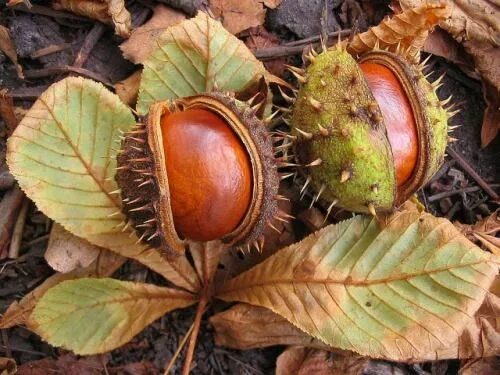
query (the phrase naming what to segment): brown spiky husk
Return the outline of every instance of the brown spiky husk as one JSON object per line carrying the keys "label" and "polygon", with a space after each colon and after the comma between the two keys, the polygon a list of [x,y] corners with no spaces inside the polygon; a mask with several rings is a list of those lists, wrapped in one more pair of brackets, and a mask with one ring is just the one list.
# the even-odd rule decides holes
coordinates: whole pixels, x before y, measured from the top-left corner
{"label": "brown spiky husk", "polygon": [[179,237],[175,230],[170,204],[170,195],[164,157],[160,124],[161,117],[166,114],[193,108],[201,108],[212,111],[222,117],[239,137],[246,149],[251,160],[253,175],[253,190],[252,201],[245,217],[235,230],[220,239],[226,244],[242,246],[260,240],[266,227],[274,218],[278,211],[278,206],[275,197],[278,191],[279,179],[271,138],[264,124],[255,114],[255,110],[249,107],[246,103],[235,100],[230,94],[215,93],[203,94],[154,104],[143,124],[139,124],[127,134],[122,142],[122,151],[118,156],[118,169],[116,177],[124,201],[123,212],[137,231],[142,240],[153,246],[175,253],[183,253],[185,246],[185,240]]}

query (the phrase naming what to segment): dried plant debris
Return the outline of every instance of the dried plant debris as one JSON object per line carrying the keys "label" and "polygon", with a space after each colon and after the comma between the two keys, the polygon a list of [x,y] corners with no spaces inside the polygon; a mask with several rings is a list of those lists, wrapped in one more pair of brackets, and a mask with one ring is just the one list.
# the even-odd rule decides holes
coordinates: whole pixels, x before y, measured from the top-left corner
{"label": "dried plant debris", "polygon": [[125,0],[54,0],[51,5],[56,9],[66,10],[76,14],[88,17],[99,21],[105,23],[113,24],[115,28],[115,32],[122,37],[127,37],[130,35],[131,25],[131,15],[125,7]]}
{"label": "dried plant debris", "polygon": [[0,24],[0,51],[4,53],[12,62],[15,66],[19,78],[23,79],[24,77],[22,67],[18,64],[18,60],[16,49],[13,43],[8,29]]}
{"label": "dried plant debris", "polygon": [[[481,135],[482,146],[486,147],[497,136],[500,124],[500,13],[497,6],[486,0],[463,1],[459,0],[447,0],[443,2],[450,8],[450,17],[440,22],[440,27],[450,33],[465,49],[474,59],[474,67],[480,74],[483,80],[484,98],[488,106],[483,121],[483,127]],[[418,0],[400,0],[403,9],[419,6],[422,2]]]}

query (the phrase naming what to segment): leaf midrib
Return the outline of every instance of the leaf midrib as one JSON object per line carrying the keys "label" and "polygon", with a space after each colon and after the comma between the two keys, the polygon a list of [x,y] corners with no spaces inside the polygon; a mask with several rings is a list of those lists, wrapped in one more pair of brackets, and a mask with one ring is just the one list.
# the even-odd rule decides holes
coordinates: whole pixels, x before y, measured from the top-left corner
{"label": "leaf midrib", "polygon": [[[342,279],[332,279],[326,278],[322,279],[314,278],[293,278],[271,279],[267,281],[253,283],[250,285],[237,285],[231,288],[224,288],[221,290],[221,294],[244,290],[268,285],[279,284],[296,284],[300,283],[311,284],[340,284],[346,286],[367,286],[390,283],[397,281],[403,281],[422,276],[429,275],[461,268],[469,267],[490,262],[487,260],[482,260],[480,261],[448,267],[438,268],[428,271],[424,271],[381,279],[369,280],[348,280],[350,276]],[[238,283],[238,278],[233,279],[233,283]]]}

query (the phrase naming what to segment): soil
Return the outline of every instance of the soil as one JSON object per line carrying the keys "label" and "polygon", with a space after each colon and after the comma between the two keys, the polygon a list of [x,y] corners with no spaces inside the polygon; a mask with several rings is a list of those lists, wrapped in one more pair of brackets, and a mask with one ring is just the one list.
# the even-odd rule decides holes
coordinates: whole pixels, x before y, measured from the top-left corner
{"label": "soil", "polygon": [[[63,17],[36,15],[3,8],[4,2],[0,1],[0,24],[10,28],[24,70],[30,72],[41,69],[72,64],[84,38],[94,25],[93,21],[68,19]],[[489,184],[498,183],[500,172],[500,137],[484,150],[480,148],[480,132],[484,107],[480,83],[469,78],[457,67],[443,59],[432,57],[430,61],[434,80],[445,71],[444,85],[438,93],[442,100],[452,94],[455,102],[460,103],[461,113],[452,119],[451,125],[463,125],[452,134],[459,140],[452,145]],[[195,309],[191,308],[172,312],[151,325],[125,346],[96,359],[102,366],[97,373],[107,373],[104,369],[133,374],[161,373],[192,323]],[[31,205],[23,235],[22,256],[16,260],[2,259],[0,250],[0,313],[35,287],[53,273],[43,258],[51,222]],[[482,189],[468,194],[453,194],[444,204],[442,199],[434,200],[433,196],[439,193],[477,185],[458,164],[448,157],[447,162],[436,178],[420,194],[421,199],[429,210],[437,215],[467,223],[472,223],[494,211],[498,207]],[[273,374],[276,359],[283,348],[279,347],[255,350],[239,351],[214,346],[211,326],[203,319],[192,374]],[[93,49],[83,68],[96,73],[108,83],[114,83],[126,77],[134,70],[134,66],[122,57],[118,46],[121,41],[109,27]],[[330,28],[365,28],[378,22],[389,10],[387,2],[373,1],[336,0],[328,2],[332,18],[327,23]],[[46,358],[58,358],[64,351],[51,347],[23,327],[1,331],[0,355],[14,358],[19,365]],[[317,34],[319,22],[311,17],[294,17],[304,8],[305,1],[284,0],[282,9],[268,13],[266,27],[280,37],[282,42],[304,38]],[[21,80],[17,77],[15,68],[5,56],[0,53],[0,88],[7,88],[15,99],[16,106],[27,108],[48,85],[67,75],[59,74]],[[442,361],[431,363],[397,366],[401,374],[457,374],[459,361]],[[128,263],[113,276],[121,279],[162,283],[158,276],[138,264]],[[138,25],[144,22],[152,1],[130,1],[129,7]],[[5,125],[0,119],[0,173],[6,170],[5,159],[5,143],[7,135]],[[51,45],[64,45],[64,50],[41,58],[32,58],[33,53]],[[297,240],[309,232],[303,221],[295,223]],[[320,6],[324,1],[306,2],[311,14],[321,14]],[[143,361],[149,363],[147,367],[126,370],[125,366]],[[225,307],[222,303],[211,306],[205,317]],[[172,373],[178,374],[182,365],[182,357],[173,367]],[[380,374],[389,373],[390,368],[380,361]],[[300,204],[293,211],[298,215],[307,207]],[[289,23],[290,17],[300,21]],[[297,62],[296,57],[288,60]]]}

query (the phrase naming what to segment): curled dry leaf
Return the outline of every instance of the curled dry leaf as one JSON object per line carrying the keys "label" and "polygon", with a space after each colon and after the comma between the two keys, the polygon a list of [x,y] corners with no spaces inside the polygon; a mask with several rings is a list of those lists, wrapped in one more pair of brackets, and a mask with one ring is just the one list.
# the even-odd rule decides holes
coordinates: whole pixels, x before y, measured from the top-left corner
{"label": "curled dry leaf", "polygon": [[136,64],[142,63],[146,60],[157,45],[160,35],[164,32],[167,27],[172,26],[186,19],[184,14],[171,8],[159,4],[154,7],[152,17],[143,25],[133,30],[129,38],[120,45],[124,57]]}
{"label": "curled dry leaf", "polygon": [[485,358],[478,360],[472,360],[468,362],[460,368],[459,375],[475,375],[479,374],[484,375],[496,375],[500,369],[500,358],[496,357],[489,358]]}
{"label": "curled dry leaf", "polygon": [[262,63],[258,61],[243,43],[223,28],[221,24],[200,11],[196,17],[169,28],[162,35],[158,41],[158,46],[144,63],[144,68],[140,88],[137,109],[140,114],[146,114],[150,104],[157,101],[188,96],[211,91],[216,87],[222,91],[231,91],[240,92],[258,82],[262,76],[268,76]]}
{"label": "curled dry leaf", "polygon": [[195,303],[197,299],[194,295],[180,290],[147,284],[121,281],[108,278],[99,279],[93,278],[83,278],[81,279],[64,281],[47,291],[36,304],[27,322],[27,327],[35,332],[52,345],[70,350],[76,354],[85,355],[103,353],[114,349],[128,342],[145,327],[166,313],[172,310],[189,306]]}
{"label": "curled dry leaf", "polygon": [[94,262],[89,266],[85,268],[79,268],[65,274],[57,273],[51,276],[20,300],[12,303],[0,319],[0,328],[9,328],[18,325],[22,325],[26,322],[36,303],[46,291],[64,281],[87,277],[104,277],[111,276],[119,267],[125,263],[126,258],[106,250],[101,250],[100,254]]}
{"label": "curled dry leaf", "polygon": [[372,49],[378,45],[381,48],[386,48],[392,50],[400,49],[406,52],[407,56],[418,62],[419,54],[431,28],[449,17],[450,11],[448,7],[444,4],[433,4],[425,2],[414,6],[381,22],[379,25],[372,27],[365,32],[355,35],[351,42],[346,43],[348,50],[353,53],[360,54]]}
{"label": "curled dry leaf", "polygon": [[[262,26],[260,26],[250,29],[249,36],[245,40],[246,46],[252,50],[274,47],[280,45],[280,42],[277,36],[269,32]],[[276,58],[276,59],[265,61],[264,65],[268,71],[277,76],[282,76],[285,70],[285,64],[286,60],[283,58]]]}
{"label": "curled dry leaf", "polygon": [[136,103],[139,90],[141,75],[143,70],[138,70],[122,81],[118,82],[114,85],[115,92],[122,102],[126,104],[131,107],[134,107]]}
{"label": "curled dry leaf", "polygon": [[98,246],[110,249],[123,256],[135,259],[162,275],[175,284],[188,290],[197,291],[199,284],[196,274],[184,256],[168,261],[163,252],[140,243],[122,214],[118,188],[114,179],[116,164],[116,153],[113,142],[119,141],[120,134],[135,125],[135,120],[129,109],[117,97],[100,84],[83,78],[70,77],[51,85],[37,100],[20,123],[8,141],[7,150],[7,160],[10,170],[27,196],[33,200],[41,211],[72,233]]}
{"label": "curled dry leaf", "polygon": [[15,65],[17,74],[19,78],[24,79],[22,67],[18,64],[17,55],[16,49],[10,37],[9,30],[5,26],[0,25],[0,49],[12,62]]}
{"label": "curled dry leaf", "polygon": [[17,368],[16,363],[12,358],[0,357],[0,374],[3,375],[13,375],[17,373]]}
{"label": "curled dry leaf", "polygon": [[123,37],[127,37],[130,35],[131,25],[131,16],[125,7],[125,0],[55,0],[51,3],[54,9],[70,11],[70,12],[97,20],[104,23],[113,24],[115,28],[115,33]]}
{"label": "curled dry leaf", "polygon": [[251,27],[255,27],[263,24],[265,19],[265,10],[261,1],[257,0],[210,0],[209,5],[212,12],[217,19],[220,19],[223,25],[230,33],[237,34]]}
{"label": "curled dry leaf", "polygon": [[[297,346],[286,349],[278,358],[276,364],[276,375],[308,375],[312,374],[319,375],[360,375],[372,372],[368,371],[370,362],[369,358],[358,356],[344,356],[336,354],[323,350],[314,349]],[[397,375],[397,372],[389,372],[394,375]]]}
{"label": "curled dry leaf", "polygon": [[449,221],[424,213],[409,211],[398,214],[396,219],[388,220],[383,229],[375,218],[361,216],[323,229],[300,242],[281,250],[252,269],[226,282],[218,293],[218,297],[227,301],[239,301],[266,307],[279,314],[307,333],[333,347],[355,351],[363,355],[400,361],[418,360],[428,353],[446,347],[456,341],[484,300],[486,292],[496,276],[498,269],[493,256],[481,250],[461,235]]}
{"label": "curled dry leaf", "polygon": [[500,257],[500,239],[496,235],[500,230],[500,210],[497,210],[490,215],[479,221],[476,224],[472,225],[463,224],[459,222],[455,222],[454,225],[473,242],[480,242],[489,250],[496,255]]}
{"label": "curled dry leaf", "polygon": [[59,272],[66,273],[72,271],[77,268],[81,268],[88,267],[97,258],[100,253],[101,248],[91,244],[87,241],[81,238],[75,236],[56,223],[54,223],[50,235],[48,246],[44,256],[48,264],[55,270]]}
{"label": "curled dry leaf", "polygon": [[[323,349],[332,349],[319,340],[313,338],[294,326],[284,318],[268,309],[243,303],[239,303],[231,308],[215,315],[210,318],[210,322],[215,330],[215,341],[217,345],[243,350],[279,345],[298,345]],[[350,354],[346,350],[345,354]]]}
{"label": "curled dry leaf", "polygon": [[[475,68],[481,75],[483,82],[484,95],[487,107],[483,121],[483,126],[481,134],[482,147],[486,147],[497,135],[500,127],[500,28],[500,12],[497,4],[487,0],[466,1],[462,0],[443,0],[450,10],[450,18],[440,21],[439,26],[451,34],[456,40],[462,44],[467,52],[473,57]],[[420,0],[398,0],[404,9],[418,6],[423,2]]]}

